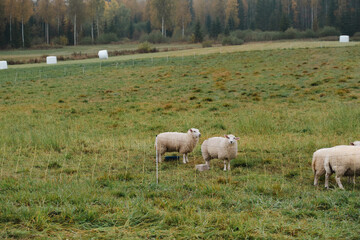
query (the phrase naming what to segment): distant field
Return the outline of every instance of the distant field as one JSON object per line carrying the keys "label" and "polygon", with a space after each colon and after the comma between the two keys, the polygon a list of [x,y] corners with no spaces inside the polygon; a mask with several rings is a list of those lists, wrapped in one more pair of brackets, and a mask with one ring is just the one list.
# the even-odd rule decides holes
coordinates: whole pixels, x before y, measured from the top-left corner
{"label": "distant field", "polygon": [[[37,49],[31,50],[12,50],[0,51],[0,59],[9,61],[10,60],[14,60],[27,59],[39,57],[44,56],[69,56],[75,53],[88,54],[97,54],[99,50],[103,50],[105,49],[109,51],[136,50],[139,44],[133,43],[127,44],[117,44],[95,45],[86,45],[70,46],[66,46],[59,48],[47,49],[41,50]],[[202,46],[199,44],[156,44],[156,48],[161,51],[165,49],[177,49],[198,48]]]}
{"label": "distant field", "polygon": [[[359,139],[360,125],[360,46],[352,43],[345,45],[323,42],[276,42],[251,44],[234,47],[222,47],[111,58],[107,61],[87,60],[50,66],[36,65],[16,66],[0,73],[0,238],[21,239],[80,239],[268,239],[357,239],[360,234],[360,186],[343,181],[346,191],[340,191],[331,177],[331,190],[324,190],[322,178],[319,187],[312,186],[313,176],[310,165],[313,152],[319,148],[349,143]],[[155,159],[154,142],[156,134],[165,131],[185,131],[193,126],[203,133],[199,144],[190,156],[190,163],[185,165],[179,161],[163,162],[160,166],[160,185],[155,184]],[[199,146],[206,138],[223,135],[229,133],[240,137],[238,158],[232,161],[232,171],[223,173],[221,160],[212,160],[212,170],[200,173],[195,171],[194,166],[203,162]]]}
{"label": "distant field", "polygon": [[[216,53],[223,53],[243,51],[272,50],[270,49],[286,49],[309,48],[335,47],[354,46],[360,46],[359,42],[342,43],[331,41],[301,41],[296,40],[292,41],[283,41],[265,42],[249,43],[237,46],[216,46],[209,48],[202,48],[200,44],[159,44],[153,46],[162,51],[165,49],[173,50],[177,49],[177,51],[161,52],[155,53],[139,54],[111,57],[107,61],[123,61],[136,59],[153,58],[178,57],[200,55]],[[19,50],[13,51],[0,51],[0,60],[7,59],[26,59],[44,56],[68,56],[74,53],[74,52],[79,53],[97,54],[99,50],[107,49],[108,51],[135,50],[139,46],[136,44],[121,44],[117,45],[105,45],[83,46],[68,46],[60,49],[40,50],[27,50],[23,51]],[[66,65],[93,63],[100,62],[100,60],[96,58],[92,59],[63,61],[58,62],[59,65],[65,64]],[[39,66],[46,66],[46,62],[39,64],[20,64],[22,65],[9,66],[9,68],[19,68]]]}

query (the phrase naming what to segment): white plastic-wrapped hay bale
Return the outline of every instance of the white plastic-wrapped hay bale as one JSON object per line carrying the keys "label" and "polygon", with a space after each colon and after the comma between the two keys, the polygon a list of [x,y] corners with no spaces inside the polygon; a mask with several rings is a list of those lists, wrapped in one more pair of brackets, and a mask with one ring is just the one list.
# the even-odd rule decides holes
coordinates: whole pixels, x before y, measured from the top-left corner
{"label": "white plastic-wrapped hay bale", "polygon": [[0,70],[7,69],[8,69],[7,62],[8,61],[0,61]]}
{"label": "white plastic-wrapped hay bale", "polygon": [[349,36],[347,35],[341,35],[339,38],[339,42],[344,43],[350,42],[349,41]]}
{"label": "white plastic-wrapped hay bale", "polygon": [[55,56],[48,56],[46,59],[46,63],[49,64],[57,64],[57,57]]}
{"label": "white plastic-wrapped hay bale", "polygon": [[108,54],[107,50],[100,50],[98,53],[99,59],[108,59]]}
{"label": "white plastic-wrapped hay bale", "polygon": [[210,165],[204,164],[199,164],[195,166],[196,170],[201,171],[205,171],[210,169],[209,166]]}

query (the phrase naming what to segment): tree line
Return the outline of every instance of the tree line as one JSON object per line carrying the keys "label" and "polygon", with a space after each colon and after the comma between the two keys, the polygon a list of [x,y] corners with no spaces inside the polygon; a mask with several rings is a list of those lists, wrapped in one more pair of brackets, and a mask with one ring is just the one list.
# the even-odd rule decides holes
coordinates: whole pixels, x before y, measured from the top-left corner
{"label": "tree line", "polygon": [[290,28],[302,31],[310,29],[315,32],[326,26],[330,26],[339,30],[343,34],[352,35],[360,31],[360,0],[355,0],[0,0],[0,48],[11,47],[16,48],[50,44],[69,45],[103,43],[124,39],[139,40],[155,32],[161,38],[174,38],[178,40],[194,41],[193,35],[195,30],[215,40],[220,34],[225,34],[235,30],[285,31]]}

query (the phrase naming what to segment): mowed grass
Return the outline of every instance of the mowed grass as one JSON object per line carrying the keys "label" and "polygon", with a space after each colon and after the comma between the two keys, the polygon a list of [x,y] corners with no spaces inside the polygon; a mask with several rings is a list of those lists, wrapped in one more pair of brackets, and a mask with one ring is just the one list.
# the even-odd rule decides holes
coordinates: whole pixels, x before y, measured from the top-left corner
{"label": "mowed grass", "polygon": [[[43,69],[42,76],[29,74],[27,80],[15,79],[13,70],[1,71],[0,90],[0,238],[40,238],[153,239],[298,239],[311,238],[357,239],[360,233],[360,187],[343,181],[346,191],[339,190],[332,177],[331,190],[323,190],[323,178],[319,187],[314,187],[311,166],[312,153],[319,148],[349,143],[359,139],[360,125],[360,91],[359,47],[272,50],[215,54],[133,64],[110,64],[100,69],[91,65],[84,65],[87,70],[64,75],[64,68],[55,66]],[[183,165],[180,160],[160,163],[160,185],[155,184],[155,157],[154,142],[156,134],[165,131],[185,131],[192,127],[198,128],[202,134],[199,144],[190,156],[190,164]],[[220,136],[229,133],[240,137],[238,158],[232,161],[232,171],[223,173],[221,160],[212,160],[212,170],[204,172],[195,172],[195,164],[203,163],[199,146],[207,137]]]}

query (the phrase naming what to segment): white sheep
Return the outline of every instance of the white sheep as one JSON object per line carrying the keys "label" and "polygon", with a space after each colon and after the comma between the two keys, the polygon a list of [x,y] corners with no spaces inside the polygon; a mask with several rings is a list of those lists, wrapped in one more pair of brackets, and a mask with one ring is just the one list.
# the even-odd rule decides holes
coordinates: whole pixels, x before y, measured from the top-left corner
{"label": "white sheep", "polygon": [[158,134],[155,141],[156,156],[157,162],[161,162],[161,156],[166,152],[178,152],[183,154],[183,162],[185,165],[188,161],[188,153],[192,152],[198,142],[201,135],[200,131],[195,128],[190,128],[186,133],[172,132],[166,132]]}
{"label": "white sheep", "polygon": [[[326,173],[324,166],[324,162],[325,158],[326,157],[328,152],[331,151],[331,148],[325,148],[317,150],[313,153],[312,164],[312,168],[314,175],[314,185],[317,186],[319,178]],[[351,143],[349,144],[355,146],[360,146],[360,141],[355,141]],[[340,145],[338,146],[334,146],[336,147],[347,146],[345,145]],[[350,178],[349,176],[349,180],[350,182]]]}
{"label": "white sheep", "polygon": [[335,179],[340,189],[344,189],[344,188],[340,180],[342,176],[351,176],[355,177],[356,175],[360,174],[360,147],[348,146],[338,146],[330,149],[327,153],[324,162],[324,167],[326,172],[325,177],[325,187],[329,189],[329,178],[333,171],[336,175]]}
{"label": "white sheep", "polygon": [[234,136],[235,135],[223,135],[226,137],[213,137],[208,139],[203,142],[201,146],[201,150],[203,158],[208,166],[210,166],[210,160],[216,158],[222,160],[224,160],[224,171],[229,170],[230,170],[230,160],[236,158],[237,154],[237,140],[239,140],[239,138]]}

